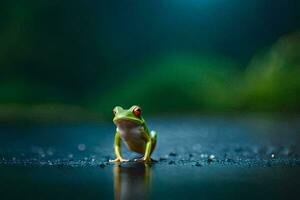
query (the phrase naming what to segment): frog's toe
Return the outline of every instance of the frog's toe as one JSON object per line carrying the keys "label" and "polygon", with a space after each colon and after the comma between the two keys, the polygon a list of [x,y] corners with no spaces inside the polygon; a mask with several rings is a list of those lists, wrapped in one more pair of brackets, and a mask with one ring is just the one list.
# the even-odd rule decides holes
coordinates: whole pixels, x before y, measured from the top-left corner
{"label": "frog's toe", "polygon": [[118,158],[111,160],[108,161],[111,162],[120,162],[120,159]]}

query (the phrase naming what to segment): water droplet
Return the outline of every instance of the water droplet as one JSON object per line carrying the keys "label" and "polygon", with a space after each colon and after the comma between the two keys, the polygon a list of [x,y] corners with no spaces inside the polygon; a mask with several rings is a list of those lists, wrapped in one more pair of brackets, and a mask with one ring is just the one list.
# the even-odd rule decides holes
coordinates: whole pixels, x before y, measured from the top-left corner
{"label": "water droplet", "polygon": [[176,156],[178,155],[174,152],[171,152],[170,151],[169,156]]}
{"label": "water droplet", "polygon": [[167,163],[170,165],[175,164],[175,161],[172,160]]}
{"label": "water droplet", "polygon": [[84,144],[79,144],[78,147],[79,152],[80,151],[84,151],[86,149],[86,145]]}
{"label": "water droplet", "polygon": [[99,167],[104,168],[105,166],[104,162],[103,164],[102,162],[99,166]]}
{"label": "water droplet", "polygon": [[209,156],[206,154],[200,154],[201,159],[202,158],[205,158]]}

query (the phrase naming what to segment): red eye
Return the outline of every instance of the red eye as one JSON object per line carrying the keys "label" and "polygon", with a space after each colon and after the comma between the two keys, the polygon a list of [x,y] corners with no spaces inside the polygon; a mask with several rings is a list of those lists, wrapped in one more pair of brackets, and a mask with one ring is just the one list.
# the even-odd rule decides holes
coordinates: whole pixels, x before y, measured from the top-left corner
{"label": "red eye", "polygon": [[137,107],[136,106],[133,110],[134,115],[138,117],[142,116],[141,115],[141,111],[142,113],[141,108]]}

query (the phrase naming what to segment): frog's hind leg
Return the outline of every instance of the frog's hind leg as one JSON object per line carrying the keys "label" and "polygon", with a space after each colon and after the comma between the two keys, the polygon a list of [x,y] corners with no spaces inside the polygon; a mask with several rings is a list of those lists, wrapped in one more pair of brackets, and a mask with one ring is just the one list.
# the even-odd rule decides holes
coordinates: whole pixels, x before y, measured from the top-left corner
{"label": "frog's hind leg", "polygon": [[154,150],[156,146],[157,140],[157,133],[156,132],[152,130],[150,133],[151,141],[152,142],[150,156]]}
{"label": "frog's hind leg", "polygon": [[157,139],[157,135],[155,131],[151,131],[150,134],[150,142],[149,140],[147,141],[144,155],[142,159],[134,159],[134,161],[143,162],[158,162],[154,160],[150,157],[156,146]]}

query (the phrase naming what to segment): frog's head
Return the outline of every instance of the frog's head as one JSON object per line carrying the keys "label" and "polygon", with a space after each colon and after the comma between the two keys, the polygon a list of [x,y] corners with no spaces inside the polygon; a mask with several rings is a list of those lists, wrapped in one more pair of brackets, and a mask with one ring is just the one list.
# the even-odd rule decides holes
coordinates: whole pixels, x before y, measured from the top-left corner
{"label": "frog's head", "polygon": [[117,106],[113,109],[113,113],[114,115],[113,121],[117,126],[121,126],[132,127],[142,125],[144,122],[144,120],[142,116],[142,111],[140,107],[135,105],[128,109],[123,109],[122,107],[118,106]]}

